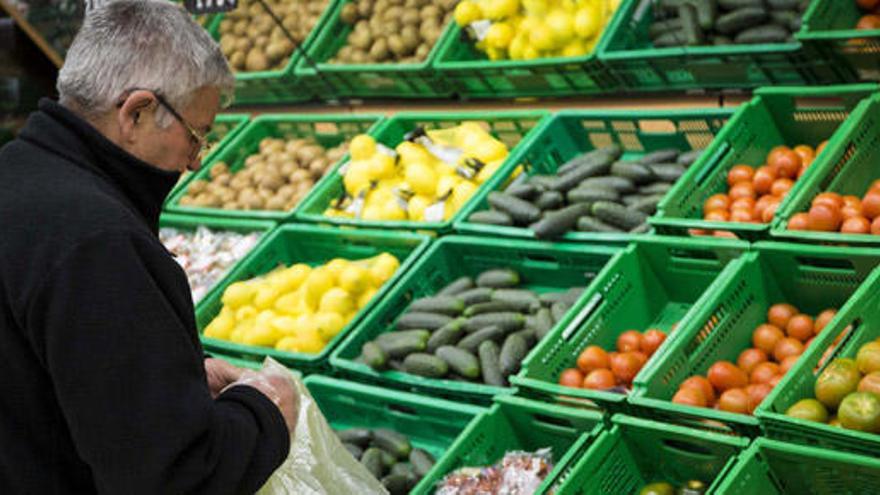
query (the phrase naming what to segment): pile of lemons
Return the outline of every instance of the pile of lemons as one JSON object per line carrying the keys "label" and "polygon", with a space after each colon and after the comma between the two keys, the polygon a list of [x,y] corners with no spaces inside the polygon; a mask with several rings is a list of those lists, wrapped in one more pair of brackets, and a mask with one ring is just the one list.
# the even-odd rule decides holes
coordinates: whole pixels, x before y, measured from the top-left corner
{"label": "pile of lemons", "polygon": [[314,267],[301,263],[279,268],[263,276],[229,285],[222,295],[223,308],[204,330],[204,336],[247,345],[273,347],[279,350],[313,354],[319,353],[376,294],[382,285],[394,275],[400,264],[396,257],[387,252],[374,257],[353,261],[337,258],[323,265]]}
{"label": "pile of lemons", "polygon": [[455,127],[426,131],[418,137],[403,141],[393,150],[377,143],[370,135],[357,135],[350,143],[351,161],[339,171],[343,176],[345,196],[327,208],[323,215],[377,221],[397,221],[436,222],[450,219],[475,193],[480,185],[491,177],[502,165],[509,154],[507,146],[487,132],[479,122],[465,122]]}
{"label": "pile of lemons", "polygon": [[527,60],[552,57],[576,57],[591,53],[600,39],[601,34],[622,0],[462,0],[454,11],[455,22],[462,27],[470,27],[472,33],[477,39],[476,47],[485,53],[490,60]]}

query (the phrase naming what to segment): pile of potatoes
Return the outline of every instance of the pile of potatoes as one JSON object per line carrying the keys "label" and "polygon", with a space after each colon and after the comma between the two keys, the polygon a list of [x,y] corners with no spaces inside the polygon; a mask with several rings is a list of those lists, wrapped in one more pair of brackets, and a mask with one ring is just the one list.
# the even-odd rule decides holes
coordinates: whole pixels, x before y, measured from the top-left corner
{"label": "pile of potatoes", "polygon": [[[225,14],[219,28],[221,49],[234,71],[241,72],[276,70],[284,69],[295,47],[290,40],[257,0],[242,0],[234,11]],[[269,6],[300,46],[314,27],[330,0],[303,0],[295,2],[286,2],[282,0],[266,0]]]}
{"label": "pile of potatoes", "polygon": [[346,43],[329,63],[350,64],[373,63],[416,63],[426,59],[431,49],[440,37],[445,26],[450,20],[458,0],[355,0],[343,5],[341,13],[341,21],[355,27],[349,35]]}
{"label": "pile of potatoes", "polygon": [[293,209],[324,174],[346,154],[348,146],[347,141],[330,149],[324,148],[313,140],[300,138],[288,140],[273,138],[265,138],[260,142],[259,152],[246,158],[243,168],[233,173],[226,163],[218,162],[209,170],[210,180],[194,180],[180,201],[181,206],[203,207],[242,210],[272,210],[285,211]]}

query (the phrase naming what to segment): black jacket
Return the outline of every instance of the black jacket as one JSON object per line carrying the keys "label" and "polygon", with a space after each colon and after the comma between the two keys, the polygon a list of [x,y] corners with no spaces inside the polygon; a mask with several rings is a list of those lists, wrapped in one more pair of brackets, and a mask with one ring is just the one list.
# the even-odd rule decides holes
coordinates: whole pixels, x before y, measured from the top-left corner
{"label": "black jacket", "polygon": [[73,113],[54,102],[43,100],[16,140],[0,149],[0,488],[2,494],[106,493],[121,494],[247,493],[256,491],[289,453],[289,436],[281,414],[268,399],[251,387],[234,387],[213,401],[207,386],[190,293],[184,273],[155,236],[162,202],[178,175],[151,167],[122,150]]}

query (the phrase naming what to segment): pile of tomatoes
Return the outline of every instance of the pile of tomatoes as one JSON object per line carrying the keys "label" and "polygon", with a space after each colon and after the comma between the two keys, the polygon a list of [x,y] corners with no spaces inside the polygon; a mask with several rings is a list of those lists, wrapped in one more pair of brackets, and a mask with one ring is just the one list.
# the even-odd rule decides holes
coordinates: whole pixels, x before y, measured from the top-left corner
{"label": "pile of tomatoes", "polygon": [[636,330],[628,330],[620,334],[616,342],[616,352],[608,352],[598,345],[591,345],[582,350],[576,362],[577,367],[564,370],[559,376],[559,384],[567,387],[600,390],[608,390],[617,387],[630,387],[637,374],[665,340],[667,336],[663,331],[656,329],[649,329],[643,333]]}
{"label": "pile of tomatoes", "polygon": [[703,205],[703,220],[731,222],[766,223],[771,221],[783,198],[787,195],[797,179],[801,177],[816,157],[824,148],[827,142],[823,142],[815,149],[807,145],[799,145],[792,148],[785,146],[777,146],[771,150],[766,159],[766,164],[757,168],[747,165],[739,164],[730,169],[727,176],[728,192],[716,194],[708,198]]}
{"label": "pile of tomatoes", "polygon": [[856,2],[862,11],[867,13],[860,18],[855,26],[857,30],[871,30],[880,29],[880,0],[857,0]]}
{"label": "pile of tomatoes", "polygon": [[838,232],[852,234],[880,234],[880,179],[872,183],[865,195],[861,198],[851,195],[844,196],[833,192],[824,192],[819,194],[813,199],[809,211],[798,213],[792,216],[788,223],[788,230],[804,230],[830,232]]}
{"label": "pile of tomatoes", "polygon": [[694,375],[684,381],[672,399],[674,403],[699,407],[711,407],[728,412],[751,414],[772,389],[795,363],[817,334],[824,329],[837,313],[835,309],[825,310],[814,319],[789,304],[774,304],[768,310],[766,323],[760,325],[752,332],[752,347],[742,351],[736,362],[718,361],[711,365],[706,376]]}

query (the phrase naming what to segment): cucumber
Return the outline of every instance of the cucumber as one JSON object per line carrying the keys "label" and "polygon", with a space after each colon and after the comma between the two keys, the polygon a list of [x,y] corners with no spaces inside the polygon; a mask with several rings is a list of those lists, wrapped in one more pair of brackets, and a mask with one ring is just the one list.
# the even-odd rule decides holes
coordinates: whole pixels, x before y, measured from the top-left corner
{"label": "cucumber", "polygon": [[392,332],[382,335],[374,341],[390,359],[395,359],[402,358],[410,354],[425,351],[430,332],[424,331],[419,331],[419,333],[414,333]]}
{"label": "cucumber", "polygon": [[371,447],[365,451],[360,459],[361,464],[377,479],[381,479],[385,472],[385,467],[382,461],[382,450],[376,447]]}
{"label": "cucumber", "polygon": [[578,218],[590,212],[590,205],[579,203],[567,207],[554,213],[548,215],[540,221],[530,226],[530,228],[537,239],[545,239],[557,237],[562,235],[569,231],[574,229]]}
{"label": "cucumber", "polygon": [[605,162],[593,163],[580,166],[558,177],[551,186],[551,189],[560,192],[566,192],[576,186],[585,179],[606,175],[611,167],[611,161],[603,161]]}
{"label": "cucumber", "polygon": [[647,222],[643,224],[630,230],[629,233],[634,234],[644,234],[650,232],[650,226]]}
{"label": "cucumber", "polygon": [[540,194],[534,201],[534,205],[542,210],[556,209],[564,204],[564,196],[558,191],[547,191]]}
{"label": "cucumber", "polygon": [[475,223],[502,226],[511,226],[514,224],[512,218],[507,214],[503,212],[495,210],[484,210],[475,212],[468,217],[468,221]]}
{"label": "cucumber", "polygon": [[551,184],[555,181],[556,177],[555,175],[551,176],[547,175],[535,175],[529,178],[529,183],[533,184],[543,191],[549,190]]}
{"label": "cucumber", "polygon": [[761,23],[767,18],[767,10],[761,7],[744,7],[732,11],[726,14],[719,16],[715,23],[715,30],[722,34],[731,35]]}
{"label": "cucumber", "polygon": [[625,178],[630,180],[637,184],[643,184],[654,180],[654,175],[649,168],[639,163],[619,161],[612,165],[611,170],[612,175]]}
{"label": "cucumber", "polygon": [[472,278],[467,276],[463,276],[451,282],[435,294],[437,296],[450,296],[457,295],[475,287],[474,282]]}
{"label": "cucumber", "polygon": [[564,175],[581,166],[589,166],[595,164],[603,164],[608,166],[622,154],[622,149],[616,145],[612,145],[600,148],[578,155],[561,165],[556,171],[557,175]]}
{"label": "cucumber", "polygon": [[687,38],[683,31],[670,31],[654,39],[652,43],[655,48],[659,48],[683,46],[687,44]]}
{"label": "cucumber", "polygon": [[426,351],[429,353],[433,353],[440,347],[446,345],[454,345],[461,339],[465,332],[460,321],[456,321],[439,329],[432,334],[428,340],[426,346]]}
{"label": "cucumber", "polygon": [[679,150],[675,148],[667,148],[654,151],[643,155],[637,162],[643,165],[649,165],[657,163],[662,163],[670,161],[674,161],[679,154]]}
{"label": "cucumber", "polygon": [[540,307],[540,302],[536,294],[531,291],[523,289],[499,289],[492,294],[492,302],[501,302],[510,308],[502,311],[514,311],[522,313],[530,312],[531,308],[536,306]]}
{"label": "cucumber", "polygon": [[414,448],[410,454],[409,461],[412,466],[415,475],[420,479],[424,477],[433,467],[436,461],[429,453],[422,449]]}
{"label": "cucumber", "polygon": [[396,371],[402,372],[406,372],[406,371],[403,367],[402,361],[400,360],[389,360],[388,365],[389,369]]}
{"label": "cucumber", "polygon": [[616,189],[610,188],[598,188],[594,187],[590,188],[578,187],[567,192],[566,196],[570,204],[581,203],[590,203],[598,201],[617,201],[620,199],[620,195]]}
{"label": "cucumber", "polygon": [[505,387],[508,385],[506,380],[501,372],[499,361],[500,351],[498,345],[490,339],[481,343],[478,348],[478,354],[484,383],[494,386]]}
{"label": "cucumber", "polygon": [[564,317],[568,311],[570,309],[571,305],[565,302],[560,301],[552,305],[550,311],[554,324],[558,324]]}
{"label": "cucumber", "polygon": [[632,205],[628,208],[650,215],[655,213],[658,205],[664,196],[665,195],[654,195],[646,197]]}
{"label": "cucumber", "polygon": [[717,0],[718,6],[725,10],[735,10],[740,8],[749,7],[763,7],[765,4],[765,0]]}
{"label": "cucumber", "polygon": [[415,478],[416,476],[413,465],[408,462],[398,462],[392,466],[389,475],[400,475],[405,476],[409,478]]}
{"label": "cucumber", "polygon": [[493,326],[498,327],[507,332],[519,330],[524,327],[525,317],[521,314],[517,312],[497,312],[495,313],[486,313],[477,315],[469,318],[464,321],[463,327],[466,332],[471,333],[478,331],[486,327]]}
{"label": "cucumber", "polygon": [[592,208],[592,214],[601,221],[624,230],[628,230],[637,227],[647,221],[647,215],[643,213],[629,209],[616,203],[606,202],[596,202]]}
{"label": "cucumber", "polygon": [[501,372],[503,376],[510,376],[519,372],[522,362],[525,358],[529,350],[527,342],[520,335],[512,334],[506,338],[501,348],[499,360]]}
{"label": "cucumber", "polygon": [[793,10],[783,10],[781,11],[775,10],[770,12],[770,21],[774,24],[789,30],[791,29],[795,22],[799,21],[801,17],[799,13]]}
{"label": "cucumber", "polygon": [[478,288],[471,289],[458,295],[464,302],[467,307],[477,304],[490,301],[493,289],[486,287],[480,287]]}
{"label": "cucumber", "polygon": [[536,185],[527,183],[521,183],[519,184],[514,184],[504,190],[505,193],[524,200],[532,200],[540,191]]}
{"label": "cucumber", "polygon": [[676,163],[688,167],[694,163],[700,156],[704,150],[702,149],[694,149],[680,154],[676,160]]}
{"label": "cucumber", "polygon": [[[686,40],[686,45],[691,46],[697,46],[702,45],[705,41],[705,36],[700,24],[700,20],[698,16],[697,8],[691,4],[681,4],[678,9],[678,13],[679,17],[682,21],[682,33]],[[715,18],[710,19],[710,27]],[[710,2],[704,2],[707,4]]]}
{"label": "cucumber", "polygon": [[590,216],[583,216],[578,219],[576,226],[577,230],[583,232],[606,233],[618,233],[623,232],[623,230],[612,225],[608,224]]}
{"label": "cucumber", "polygon": [[775,10],[785,10],[798,9],[801,0],[765,0],[769,7]]}
{"label": "cucumber", "polygon": [[539,299],[543,306],[549,306],[558,301],[564,296],[565,292],[550,292],[539,295]]}
{"label": "cucumber", "polygon": [[502,327],[494,326],[488,326],[469,335],[456,344],[457,347],[472,353],[477,352],[479,345],[488,340],[495,341],[500,341],[509,332]]}
{"label": "cucumber", "polygon": [[742,44],[765,43],[779,43],[786,42],[790,34],[789,30],[774,24],[764,24],[741,31],[734,39],[735,43]]}
{"label": "cucumber", "polygon": [[356,445],[349,443],[343,443],[343,447],[357,460],[360,460],[363,455],[363,449]]}
{"label": "cucumber", "polygon": [[649,165],[649,167],[655,175],[659,181],[674,183],[685,173],[685,167],[676,163],[659,163]]}
{"label": "cucumber", "polygon": [[454,296],[435,296],[433,297],[427,297],[414,300],[409,307],[407,311],[416,312],[422,312],[440,314],[444,314],[450,316],[458,316],[464,311],[465,307],[463,300]]}
{"label": "cucumber", "polygon": [[701,31],[710,30],[713,26],[718,14],[717,4],[716,0],[690,0],[686,2],[695,9],[698,25]]}
{"label": "cucumber", "polygon": [[533,222],[540,218],[541,213],[540,209],[528,202],[522,199],[496,191],[494,191],[488,194],[488,203],[495,209],[507,213],[516,224],[528,224]]}
{"label": "cucumber", "polygon": [[612,176],[607,176],[605,177],[601,177],[589,178],[579,184],[578,189],[614,189],[620,194],[626,194],[634,192],[637,189],[631,180],[620,177]]}
{"label": "cucumber", "polygon": [[404,435],[393,430],[385,428],[373,429],[373,445],[395,456],[397,460],[407,459],[412,450],[411,444],[408,438]]}
{"label": "cucumber", "polygon": [[399,330],[424,329],[433,331],[453,321],[452,317],[442,314],[422,312],[407,312],[400,317],[396,323],[396,328]]}
{"label": "cucumber", "polygon": [[382,452],[382,462],[386,469],[392,468],[398,461],[396,456],[384,450],[380,449]]}
{"label": "cucumber", "polygon": [[529,348],[531,348],[536,344],[537,340],[537,336],[535,331],[531,328],[527,328],[516,332],[510,335],[517,335],[524,340]]}
{"label": "cucumber", "polygon": [[463,377],[471,379],[476,379],[480,377],[480,367],[479,362],[475,356],[470,352],[460,347],[448,346],[442,346],[434,353],[448,364],[450,369]]}
{"label": "cucumber", "polygon": [[639,188],[639,193],[643,195],[665,194],[672,188],[673,184],[668,182],[654,182],[656,183]]}
{"label": "cucumber", "polygon": [[388,492],[391,495],[406,495],[410,489],[410,480],[407,475],[397,474],[389,474],[389,475],[381,478],[381,482],[383,486]]}
{"label": "cucumber", "polygon": [[507,302],[495,300],[488,301],[490,302],[476,304],[467,308],[464,313],[465,317],[475,316],[480,314],[496,312],[503,312],[514,311],[517,309]]}
{"label": "cucumber", "polygon": [[521,277],[516,271],[509,269],[494,269],[482,272],[477,278],[477,284],[479,287],[498,288],[508,288],[517,286],[521,281]]}
{"label": "cucumber", "polygon": [[632,195],[627,195],[622,198],[622,204],[626,206],[626,207],[630,207],[635,204],[643,200],[647,196],[640,194],[634,194]]}
{"label": "cucumber", "polygon": [[[539,341],[547,334],[551,331],[555,323],[552,316],[552,309],[543,308],[537,312],[534,318],[533,324],[534,326],[530,329],[534,331],[535,338]],[[560,304],[558,301],[557,303],[554,304]]]}
{"label": "cucumber", "polygon": [[363,362],[375,370],[382,370],[388,368],[388,355],[379,345],[374,342],[368,342],[362,345],[361,355],[363,359]]}
{"label": "cucumber", "polygon": [[448,374],[448,366],[446,362],[432,354],[420,353],[409,354],[404,360],[403,365],[404,370],[408,373],[415,375],[432,378],[441,378]]}
{"label": "cucumber", "polygon": [[669,32],[681,30],[682,22],[680,18],[672,18],[661,21],[657,21],[651,24],[648,31],[650,39],[655,39]]}
{"label": "cucumber", "polygon": [[362,449],[367,448],[372,440],[373,438],[372,431],[365,428],[352,428],[335,432],[340,441],[344,443],[354,445]]}

